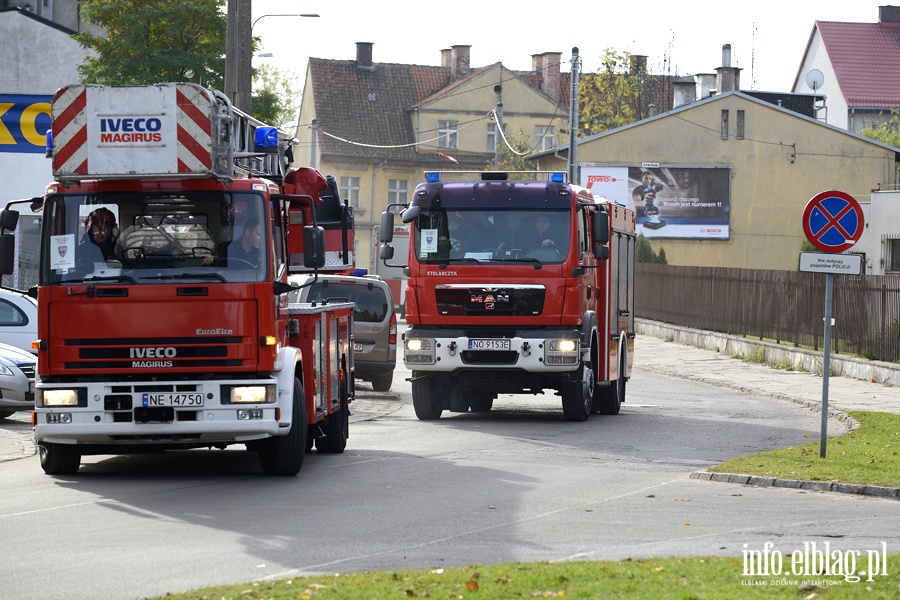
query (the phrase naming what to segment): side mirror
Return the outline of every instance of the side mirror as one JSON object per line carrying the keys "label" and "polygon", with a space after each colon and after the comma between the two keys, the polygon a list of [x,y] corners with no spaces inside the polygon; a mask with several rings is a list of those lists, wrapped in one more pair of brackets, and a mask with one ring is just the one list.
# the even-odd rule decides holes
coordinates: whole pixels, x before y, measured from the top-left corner
{"label": "side mirror", "polygon": [[15,265],[15,238],[14,234],[8,233],[0,234],[0,274],[9,275],[13,273]]}
{"label": "side mirror", "polygon": [[402,214],[401,219],[403,223],[409,223],[416,220],[420,216],[421,212],[421,206],[413,206],[405,210]]}
{"label": "side mirror", "polygon": [[607,260],[609,257],[609,247],[602,245],[595,245],[593,248],[593,254],[596,259],[601,260]]}
{"label": "side mirror", "polygon": [[389,244],[385,243],[380,246],[379,257],[383,260],[391,260],[394,255],[394,248]]}
{"label": "side mirror", "polygon": [[593,213],[592,222],[592,230],[593,242],[601,244],[605,244],[609,242],[609,213],[599,210]]}
{"label": "side mirror", "polygon": [[305,226],[303,236],[304,258],[304,266],[308,268],[321,268],[325,266],[325,233],[323,227],[313,226]]}
{"label": "side mirror", "polygon": [[384,211],[381,216],[380,229],[380,238],[382,242],[391,242],[393,238],[394,217],[394,213],[388,211]]}
{"label": "side mirror", "polygon": [[19,211],[9,209],[0,210],[0,227],[5,231],[13,231],[16,229],[19,216]]}

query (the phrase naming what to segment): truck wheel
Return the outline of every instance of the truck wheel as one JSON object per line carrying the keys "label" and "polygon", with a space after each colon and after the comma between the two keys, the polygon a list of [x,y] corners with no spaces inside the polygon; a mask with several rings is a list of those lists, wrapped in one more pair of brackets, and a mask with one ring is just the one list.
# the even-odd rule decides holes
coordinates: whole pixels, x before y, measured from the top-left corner
{"label": "truck wheel", "polygon": [[594,383],[592,377],[587,386],[587,394],[585,390],[585,384],[581,376],[583,375],[586,367],[582,365],[578,379],[564,382],[561,390],[562,404],[565,419],[569,421],[586,421],[591,413],[592,403],[592,395]]}
{"label": "truck wheel", "polygon": [[341,407],[339,411],[329,414],[325,419],[322,428],[323,437],[317,437],[315,440],[315,446],[319,453],[343,453],[348,438],[349,420],[349,407],[347,401],[346,385],[342,383],[340,392],[341,402]]}
{"label": "truck wheel", "polygon": [[605,415],[617,415],[620,411],[621,405],[625,400],[626,381],[624,376],[625,370],[625,358],[622,359],[619,369],[619,376],[616,381],[611,383],[608,387],[597,390],[599,394],[595,393],[595,405],[594,412]]}
{"label": "truck wheel", "polygon": [[436,385],[441,383],[442,378],[438,376],[423,377],[421,372],[413,371],[412,392],[414,408],[418,420],[432,420],[440,418],[444,405],[444,396],[449,394],[449,387]]}
{"label": "truck wheel", "polygon": [[393,372],[390,373],[378,375],[373,378],[371,383],[374,391],[384,392],[390,390],[392,383],[393,376]]}
{"label": "truck wheel", "polygon": [[78,471],[81,460],[81,452],[73,445],[68,445],[42,442],[39,445],[40,464],[45,473],[49,475],[69,475],[74,474]]}
{"label": "truck wheel", "polygon": [[308,432],[308,421],[303,390],[299,380],[294,378],[293,407],[293,420],[289,433],[283,436],[277,436],[263,440],[258,452],[259,461],[263,471],[267,475],[295,476],[302,467],[306,449]]}
{"label": "truck wheel", "polygon": [[476,394],[469,398],[469,404],[471,412],[476,413],[481,413],[488,412],[491,410],[494,397],[488,394]]}

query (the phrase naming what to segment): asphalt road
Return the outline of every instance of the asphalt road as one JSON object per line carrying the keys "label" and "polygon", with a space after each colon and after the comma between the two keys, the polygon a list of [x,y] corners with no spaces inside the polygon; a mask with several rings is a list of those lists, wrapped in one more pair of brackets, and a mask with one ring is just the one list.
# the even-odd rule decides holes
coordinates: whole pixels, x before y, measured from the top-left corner
{"label": "asphalt road", "polygon": [[[502,396],[489,414],[447,414],[438,421],[419,422],[412,411],[408,373],[399,368],[392,395],[372,393],[364,383],[354,408],[347,451],[341,455],[310,454],[297,478],[262,477],[255,455],[238,450],[189,452],[129,457],[88,457],[76,477],[47,477],[34,457],[0,463],[0,528],[3,532],[0,579],[4,597],[16,599],[135,599],[211,585],[307,574],[541,560],[600,559],[678,555],[740,555],[744,549],[761,550],[767,541],[786,555],[813,540],[843,550],[900,549],[900,502],[877,498],[706,482],[688,478],[691,472],[730,457],[816,439],[820,415],[795,404],[636,370],[628,389],[628,401],[619,416],[593,416],[584,424],[564,421],[558,397]],[[25,423],[0,423],[0,427],[26,427]],[[840,433],[842,425],[834,421],[830,433]]]}

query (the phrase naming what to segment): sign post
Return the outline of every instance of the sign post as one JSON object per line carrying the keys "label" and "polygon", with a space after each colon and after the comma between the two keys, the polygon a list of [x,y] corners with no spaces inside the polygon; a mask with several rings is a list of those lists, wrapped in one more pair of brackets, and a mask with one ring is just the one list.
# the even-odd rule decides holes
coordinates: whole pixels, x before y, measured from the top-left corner
{"label": "sign post", "polygon": [[823,367],[823,391],[821,413],[820,458],[826,458],[828,405],[828,388],[830,372],[830,356],[833,298],[833,274],[861,274],[861,257],[857,255],[842,255],[836,254],[850,249],[859,239],[864,229],[864,216],[860,205],[851,195],[839,191],[827,191],[816,195],[808,202],[803,215],[803,229],[809,242],[826,254],[803,252],[800,259],[800,272],[826,272]]}

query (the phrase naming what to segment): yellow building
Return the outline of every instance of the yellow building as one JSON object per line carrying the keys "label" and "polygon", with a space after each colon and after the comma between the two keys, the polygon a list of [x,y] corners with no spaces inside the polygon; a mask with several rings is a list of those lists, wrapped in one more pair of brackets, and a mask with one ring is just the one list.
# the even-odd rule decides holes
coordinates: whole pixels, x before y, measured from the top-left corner
{"label": "yellow building", "polygon": [[[839,190],[850,194],[865,207],[873,189],[893,188],[899,149],[860,136],[739,91],[730,91],[695,101],[644,120],[579,140],[577,151],[581,184],[590,186],[594,193],[624,204],[634,203],[639,215],[638,227],[657,251],[664,247],[669,264],[764,269],[796,270],[802,243],[807,239],[803,227],[803,210],[814,195],[827,190]],[[539,170],[566,170],[568,147],[560,147],[536,156]],[[656,190],[653,214],[646,214],[648,203],[640,193],[643,171]]]}
{"label": "yellow building", "polygon": [[[381,213],[390,203],[406,204],[427,170],[484,170],[494,159],[500,143],[497,125],[499,112],[506,136],[530,140],[529,150],[542,150],[568,142],[560,133],[568,125],[568,75],[561,72],[561,53],[549,52],[532,56],[532,72],[511,71],[499,63],[474,69],[469,66],[470,46],[457,46],[441,51],[441,66],[412,65],[374,62],[372,43],[358,43],[355,60],[309,59],[296,134],[299,143],[294,152],[294,165],[311,166],[336,179],[341,195],[354,207],[356,227],[356,265],[390,279],[397,276],[378,261],[376,246]],[[396,262],[405,262],[405,257],[397,256]]]}

